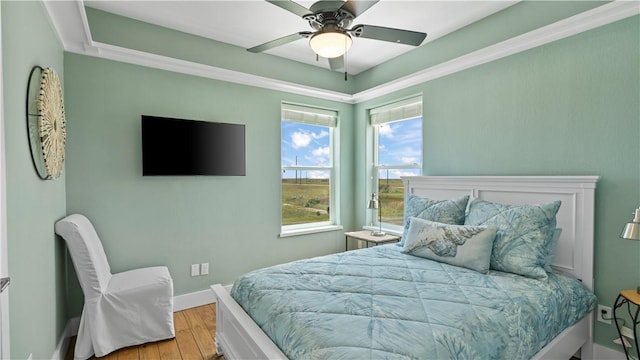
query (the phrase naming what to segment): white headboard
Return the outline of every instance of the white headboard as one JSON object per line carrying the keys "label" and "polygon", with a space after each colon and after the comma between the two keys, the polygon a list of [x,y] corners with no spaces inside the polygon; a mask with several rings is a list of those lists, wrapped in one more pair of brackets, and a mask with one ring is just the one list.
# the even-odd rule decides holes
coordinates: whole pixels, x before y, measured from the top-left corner
{"label": "white headboard", "polygon": [[556,270],[579,279],[589,288],[593,290],[594,206],[594,194],[598,176],[418,176],[414,177],[403,177],[405,191],[418,196],[438,200],[452,199],[466,194],[472,197],[494,202],[513,205],[530,204],[541,204],[560,199],[562,204],[557,214],[557,227],[562,229],[556,251],[556,255],[553,266]]}

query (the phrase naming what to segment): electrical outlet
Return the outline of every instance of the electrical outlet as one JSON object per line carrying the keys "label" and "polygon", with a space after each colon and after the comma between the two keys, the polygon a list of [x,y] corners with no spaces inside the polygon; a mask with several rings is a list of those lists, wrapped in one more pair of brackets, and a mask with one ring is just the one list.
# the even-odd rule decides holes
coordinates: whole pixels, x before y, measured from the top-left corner
{"label": "electrical outlet", "polygon": [[203,263],[201,264],[200,265],[200,274],[203,275],[208,275],[209,273],[209,263]]}
{"label": "electrical outlet", "polygon": [[633,330],[625,326],[622,326],[621,329],[621,334],[626,337],[633,340],[634,338]]}
{"label": "electrical outlet", "polygon": [[200,274],[200,265],[198,264],[192,264],[191,267],[191,275],[192,277],[199,276]]}
{"label": "electrical outlet", "polygon": [[603,305],[598,305],[597,312],[597,320],[601,322],[606,324],[611,325],[611,324],[612,315],[611,308]]}

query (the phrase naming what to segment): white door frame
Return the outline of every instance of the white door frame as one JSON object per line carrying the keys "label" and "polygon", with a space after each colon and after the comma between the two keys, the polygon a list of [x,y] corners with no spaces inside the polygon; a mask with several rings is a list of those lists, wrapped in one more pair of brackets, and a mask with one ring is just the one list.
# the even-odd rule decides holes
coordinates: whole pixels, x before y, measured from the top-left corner
{"label": "white door frame", "polygon": [[[3,61],[0,61],[0,277],[4,278],[8,276],[8,267],[7,238],[6,205],[6,178],[4,120],[3,65]],[[10,333],[9,322],[9,288],[0,293],[0,358],[5,359],[10,359],[10,346],[9,337]],[[0,60],[2,60],[2,22],[1,3],[0,6]]]}

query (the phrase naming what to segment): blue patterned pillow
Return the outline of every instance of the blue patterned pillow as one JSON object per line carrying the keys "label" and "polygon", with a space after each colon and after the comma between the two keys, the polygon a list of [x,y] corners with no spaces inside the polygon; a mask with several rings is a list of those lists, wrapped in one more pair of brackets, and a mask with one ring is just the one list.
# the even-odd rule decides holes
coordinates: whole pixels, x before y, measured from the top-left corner
{"label": "blue patterned pillow", "polygon": [[550,255],[556,224],[556,214],[561,204],[560,200],[541,205],[526,205],[514,206],[494,203],[474,198],[469,207],[469,212],[465,221],[465,225],[487,225],[496,226],[498,230],[493,246],[491,258],[491,268],[497,270],[521,275],[538,279],[545,279],[547,275],[546,269],[550,269]]}
{"label": "blue patterned pillow", "polygon": [[464,224],[465,217],[465,213],[469,196],[465,195],[452,200],[433,200],[419,197],[413,194],[409,194],[405,200],[405,204],[404,213],[405,223],[401,240],[397,246],[403,246],[408,234],[410,223],[410,218],[415,217],[427,220],[449,224]]}
{"label": "blue patterned pillow", "polygon": [[411,218],[407,239],[401,252],[449,264],[474,270],[483,273],[488,273],[490,266],[490,261],[493,243],[498,229],[492,226],[476,226],[452,225],[415,218]]}

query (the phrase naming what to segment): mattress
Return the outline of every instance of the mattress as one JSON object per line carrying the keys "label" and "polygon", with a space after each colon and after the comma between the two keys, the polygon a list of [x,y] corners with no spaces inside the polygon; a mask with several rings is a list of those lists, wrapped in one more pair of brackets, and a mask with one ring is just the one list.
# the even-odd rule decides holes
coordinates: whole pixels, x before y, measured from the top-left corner
{"label": "mattress", "polygon": [[552,273],[546,280],[532,279],[513,274],[494,271],[484,274],[475,271],[401,253],[397,245],[384,245],[370,248],[313,258],[253,271],[235,282],[231,295],[285,354],[292,359],[529,359],[564,329],[574,324],[594,308],[597,299],[580,281]]}

